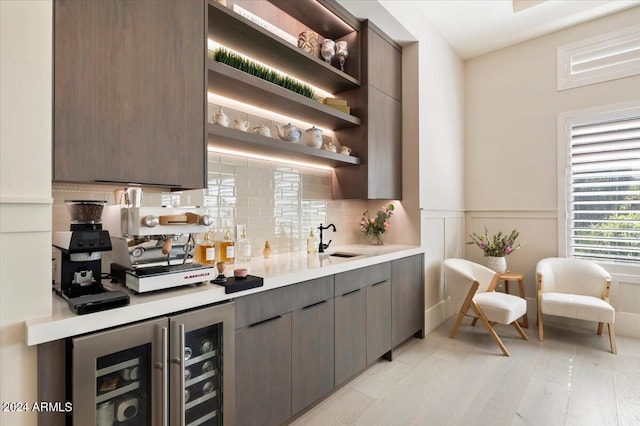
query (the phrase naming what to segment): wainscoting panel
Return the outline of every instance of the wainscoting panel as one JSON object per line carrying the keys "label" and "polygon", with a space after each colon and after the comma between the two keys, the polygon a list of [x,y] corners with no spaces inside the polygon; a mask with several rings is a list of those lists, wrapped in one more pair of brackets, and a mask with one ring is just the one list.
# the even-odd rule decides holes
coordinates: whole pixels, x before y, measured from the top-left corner
{"label": "wainscoting panel", "polygon": [[447,311],[445,302],[447,293],[444,281],[442,262],[446,258],[463,256],[463,241],[464,213],[460,211],[432,211],[422,210],[421,219],[422,244],[426,251],[425,262],[426,287],[425,291],[426,321],[426,332],[432,330],[445,320],[447,316]]}

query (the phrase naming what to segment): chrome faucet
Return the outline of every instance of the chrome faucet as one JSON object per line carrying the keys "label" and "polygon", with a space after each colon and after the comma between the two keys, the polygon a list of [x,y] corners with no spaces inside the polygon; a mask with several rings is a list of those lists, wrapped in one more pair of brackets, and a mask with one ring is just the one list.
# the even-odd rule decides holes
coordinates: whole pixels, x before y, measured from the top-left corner
{"label": "chrome faucet", "polygon": [[332,228],[334,233],[335,231],[336,233],[336,228],[334,224],[330,224],[324,227],[323,228],[322,224],[322,222],[318,228],[320,231],[320,237],[318,253],[324,253],[324,250],[328,248],[332,241],[331,239],[327,244],[323,244],[323,230],[328,230],[326,229]]}

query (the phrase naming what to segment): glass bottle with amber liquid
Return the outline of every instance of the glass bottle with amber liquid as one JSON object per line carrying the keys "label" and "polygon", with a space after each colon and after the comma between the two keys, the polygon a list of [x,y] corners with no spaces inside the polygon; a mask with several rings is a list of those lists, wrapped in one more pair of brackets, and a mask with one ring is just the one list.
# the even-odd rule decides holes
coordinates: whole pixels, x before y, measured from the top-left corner
{"label": "glass bottle with amber liquid", "polygon": [[218,242],[218,247],[219,261],[227,263],[233,263],[235,259],[235,243],[230,237],[228,229],[226,229],[224,235],[223,240]]}
{"label": "glass bottle with amber liquid", "polygon": [[215,265],[215,242],[211,238],[211,232],[209,231],[204,234],[202,241],[197,241],[196,244],[194,259],[194,262],[204,265]]}

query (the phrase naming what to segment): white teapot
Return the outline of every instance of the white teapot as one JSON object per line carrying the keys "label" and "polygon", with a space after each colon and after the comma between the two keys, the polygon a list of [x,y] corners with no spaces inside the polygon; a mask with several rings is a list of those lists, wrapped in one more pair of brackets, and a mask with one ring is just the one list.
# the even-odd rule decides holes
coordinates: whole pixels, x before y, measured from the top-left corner
{"label": "white teapot", "polygon": [[267,137],[271,137],[271,132],[269,127],[263,124],[260,125],[253,128],[253,132],[261,135]]}
{"label": "white teapot", "polygon": [[278,133],[278,137],[282,140],[294,143],[298,143],[303,133],[294,125],[289,122],[286,126],[276,125]]}
{"label": "white teapot", "polygon": [[234,122],[234,128],[245,132],[249,129],[249,121],[235,119]]}
{"label": "white teapot", "polygon": [[318,149],[322,147],[323,141],[322,130],[312,126],[312,128],[307,129],[304,134],[304,140],[306,145],[310,147]]}
{"label": "white teapot", "polygon": [[221,107],[218,113],[214,115],[214,123],[218,125],[220,125],[224,127],[228,127],[229,123],[229,119],[227,116],[224,112],[222,108]]}

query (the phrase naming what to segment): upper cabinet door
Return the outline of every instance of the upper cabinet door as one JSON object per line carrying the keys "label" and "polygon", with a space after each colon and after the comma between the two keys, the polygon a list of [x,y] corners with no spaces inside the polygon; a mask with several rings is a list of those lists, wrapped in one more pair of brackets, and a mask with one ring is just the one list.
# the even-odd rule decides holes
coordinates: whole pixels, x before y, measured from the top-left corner
{"label": "upper cabinet door", "polygon": [[122,1],[116,0],[88,1],[55,0],[54,6],[54,180],[85,182],[132,182],[180,188],[203,188],[205,180],[205,3],[201,0],[153,0]]}
{"label": "upper cabinet door", "polygon": [[402,80],[402,52],[400,47],[392,40],[373,24],[367,20],[365,24],[367,39],[367,47],[366,51],[367,57],[368,83],[381,91],[397,100],[401,100]]}

